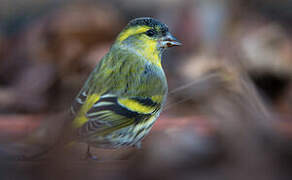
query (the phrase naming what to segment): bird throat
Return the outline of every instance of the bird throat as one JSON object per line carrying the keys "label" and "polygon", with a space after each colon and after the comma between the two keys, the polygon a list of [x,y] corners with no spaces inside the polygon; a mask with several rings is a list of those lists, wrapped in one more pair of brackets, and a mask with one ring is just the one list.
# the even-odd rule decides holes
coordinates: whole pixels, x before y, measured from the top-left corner
{"label": "bird throat", "polygon": [[146,59],[150,62],[160,67],[161,67],[161,52],[157,45],[157,41],[153,40],[148,40],[150,39],[142,38],[144,39],[140,41],[142,42],[136,43],[135,47],[135,51]]}

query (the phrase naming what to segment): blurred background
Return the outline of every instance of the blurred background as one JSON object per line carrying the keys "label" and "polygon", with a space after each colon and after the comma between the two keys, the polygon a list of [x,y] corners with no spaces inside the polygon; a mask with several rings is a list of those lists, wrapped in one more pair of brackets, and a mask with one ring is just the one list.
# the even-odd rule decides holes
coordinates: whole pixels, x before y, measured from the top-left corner
{"label": "blurred background", "polygon": [[[158,179],[220,179],[282,179],[292,180],[292,26],[292,0],[284,0],[144,0],[79,0],[0,0],[0,179]],[[42,160],[32,161],[20,161],[22,155],[31,154],[47,147],[55,141],[63,126],[70,117],[66,114],[73,100],[91,71],[109,49],[115,38],[130,19],[145,16],[154,17],[167,24],[174,35],[183,43],[182,47],[171,49],[165,53],[162,62],[168,79],[169,89],[168,101],[164,110],[150,134],[143,142],[143,148],[139,150],[132,148],[117,150],[109,150],[97,149],[93,151],[102,161],[82,160],[87,148],[81,144],[59,155],[55,153]]]}

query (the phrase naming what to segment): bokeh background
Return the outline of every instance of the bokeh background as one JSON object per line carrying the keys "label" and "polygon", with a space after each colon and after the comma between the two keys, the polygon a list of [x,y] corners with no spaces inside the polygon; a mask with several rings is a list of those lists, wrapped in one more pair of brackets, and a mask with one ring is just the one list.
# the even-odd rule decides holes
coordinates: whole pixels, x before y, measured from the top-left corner
{"label": "bokeh background", "polygon": [[[292,39],[291,33],[292,11],[292,0],[144,0],[87,0],[83,1],[71,0],[0,0],[0,179],[158,179],[209,179],[242,179],[287,180],[292,179]],[[182,47],[174,48],[165,53],[162,63],[168,79],[169,87],[168,101],[164,110],[150,134],[143,142],[143,149],[128,148],[119,150],[96,149],[92,151],[99,157],[101,161],[83,160],[87,146],[81,144],[61,153],[49,153],[48,157],[33,161],[23,161],[21,157],[34,153],[49,147],[55,142],[62,129],[71,118],[67,113],[71,103],[91,71],[109,49],[116,36],[130,19],[145,16],[154,17],[167,24],[174,35],[183,43]]]}

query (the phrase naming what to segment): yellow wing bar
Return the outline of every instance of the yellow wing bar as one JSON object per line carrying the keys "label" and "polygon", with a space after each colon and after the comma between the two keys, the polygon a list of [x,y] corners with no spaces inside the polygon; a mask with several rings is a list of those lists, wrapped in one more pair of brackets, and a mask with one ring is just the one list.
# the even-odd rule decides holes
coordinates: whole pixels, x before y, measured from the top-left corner
{"label": "yellow wing bar", "polygon": [[158,96],[154,96],[150,98],[141,97],[127,98],[122,98],[118,100],[119,104],[120,104],[130,110],[141,114],[148,114],[152,113],[158,109],[161,103],[162,98],[159,98]]}

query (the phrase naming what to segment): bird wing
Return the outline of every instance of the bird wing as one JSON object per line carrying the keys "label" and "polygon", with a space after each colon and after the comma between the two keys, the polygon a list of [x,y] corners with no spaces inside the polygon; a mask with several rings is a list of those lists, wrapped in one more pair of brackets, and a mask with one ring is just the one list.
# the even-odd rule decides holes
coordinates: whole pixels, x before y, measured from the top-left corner
{"label": "bird wing", "polygon": [[154,71],[154,67],[149,67],[143,58],[133,53],[119,49],[115,49],[105,56],[89,77],[72,106],[72,112],[76,117],[73,121],[73,129],[77,129],[80,136],[85,137],[96,133],[101,135],[106,134],[118,129],[129,126],[149,118],[160,109],[167,90],[167,86],[163,72],[159,66]]}
{"label": "bird wing", "polygon": [[111,132],[117,129],[120,129],[128,126],[148,119],[161,109],[160,99],[162,99],[162,97],[158,95],[150,97],[130,97],[124,98],[111,94],[105,94],[101,96],[95,94],[88,96],[85,100],[86,93],[81,93],[77,99],[75,104],[79,104],[81,108],[77,116],[73,122],[74,128],[79,128],[79,136],[84,137],[88,136],[92,134],[99,134],[103,135]]}

